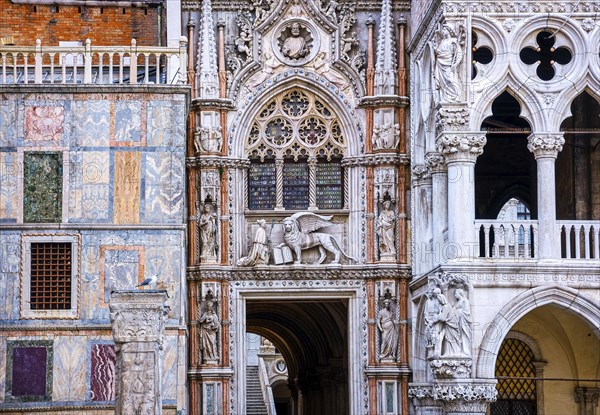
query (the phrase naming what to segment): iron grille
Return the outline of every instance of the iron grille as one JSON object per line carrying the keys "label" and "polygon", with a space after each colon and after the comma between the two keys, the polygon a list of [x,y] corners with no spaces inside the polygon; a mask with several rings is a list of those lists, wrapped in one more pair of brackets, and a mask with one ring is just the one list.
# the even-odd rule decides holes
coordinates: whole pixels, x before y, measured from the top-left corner
{"label": "iron grille", "polygon": [[31,243],[30,306],[30,310],[66,310],[71,308],[71,290],[72,266],[71,262],[72,246],[71,242],[46,242],[44,243]]}

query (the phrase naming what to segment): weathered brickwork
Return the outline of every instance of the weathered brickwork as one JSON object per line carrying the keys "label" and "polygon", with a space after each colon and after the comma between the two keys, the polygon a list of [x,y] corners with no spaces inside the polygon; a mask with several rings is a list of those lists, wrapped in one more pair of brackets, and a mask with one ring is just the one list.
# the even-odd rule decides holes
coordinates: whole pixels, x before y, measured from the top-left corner
{"label": "weathered brickwork", "polygon": [[40,39],[43,45],[57,46],[60,41],[78,41],[84,44],[86,39],[90,39],[93,45],[126,45],[130,43],[132,38],[136,38],[138,46],[154,46],[159,44],[159,17],[161,8],[154,4],[147,7],[96,7],[84,6],[16,4],[9,0],[0,0],[0,38],[12,37],[14,45],[34,45],[36,39]]}

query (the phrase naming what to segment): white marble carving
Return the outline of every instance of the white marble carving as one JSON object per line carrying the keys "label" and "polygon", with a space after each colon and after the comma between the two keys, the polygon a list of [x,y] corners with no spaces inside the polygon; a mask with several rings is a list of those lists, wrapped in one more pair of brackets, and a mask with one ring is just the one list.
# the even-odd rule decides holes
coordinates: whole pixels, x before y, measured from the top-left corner
{"label": "white marble carving", "polygon": [[377,318],[377,327],[380,333],[380,347],[379,360],[385,362],[395,362],[398,356],[399,336],[399,328],[395,318],[395,313],[392,300],[388,298],[384,299],[382,308],[379,310]]}
{"label": "white marble carving", "polygon": [[462,61],[463,57],[463,51],[462,49],[465,44],[466,29],[460,24],[457,31],[445,23],[432,39],[432,46],[434,53],[434,76],[437,90],[439,90],[441,102],[456,102],[461,100],[462,96],[462,81],[461,77],[458,73],[458,67]]}
{"label": "white marble carving", "polygon": [[395,237],[396,215],[392,207],[392,202],[388,200],[383,202],[383,208],[376,222],[376,232],[379,238],[379,245],[380,260],[383,262],[394,262],[396,253],[396,241]]}
{"label": "white marble carving", "polygon": [[252,247],[248,255],[239,259],[237,263],[238,266],[247,266],[266,265],[269,263],[270,253],[269,247],[270,243],[266,228],[266,221],[260,218],[257,222],[259,226],[255,233]]}
{"label": "white marble carving", "polygon": [[200,363],[209,364],[217,364],[219,359],[219,355],[217,339],[220,323],[218,316],[214,310],[214,302],[211,298],[205,301],[205,307],[204,311],[199,311],[200,315],[198,321],[200,326],[199,333]]}

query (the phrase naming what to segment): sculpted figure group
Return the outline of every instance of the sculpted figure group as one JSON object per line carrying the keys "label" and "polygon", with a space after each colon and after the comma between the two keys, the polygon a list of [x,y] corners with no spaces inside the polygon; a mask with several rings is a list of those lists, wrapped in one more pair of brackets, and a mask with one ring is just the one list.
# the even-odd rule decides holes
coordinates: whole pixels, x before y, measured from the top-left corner
{"label": "sculpted figure group", "polygon": [[427,298],[424,311],[426,347],[430,350],[430,357],[471,357],[471,318],[470,303],[462,288],[455,288],[454,293],[454,306],[450,305],[446,297],[438,287],[433,287],[426,293]]}

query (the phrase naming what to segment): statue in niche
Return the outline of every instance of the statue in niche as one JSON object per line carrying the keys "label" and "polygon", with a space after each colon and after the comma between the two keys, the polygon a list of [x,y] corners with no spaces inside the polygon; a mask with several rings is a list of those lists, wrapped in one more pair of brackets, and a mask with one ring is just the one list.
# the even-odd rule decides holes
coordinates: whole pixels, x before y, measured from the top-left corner
{"label": "statue in niche", "polygon": [[373,131],[373,141],[374,149],[378,150],[385,149],[395,149],[399,140],[400,132],[400,125],[398,124],[386,123],[388,124],[378,125],[374,126]]}
{"label": "statue in niche", "polygon": [[[460,100],[461,94],[461,86],[459,82],[459,76],[457,73],[457,67],[461,63],[463,56],[462,47],[465,43],[465,38],[464,28],[461,24],[458,36],[449,25],[444,24],[431,42],[434,54],[434,77],[436,86],[440,93],[441,102],[456,102]],[[438,44],[438,37],[441,39]]]}
{"label": "statue in niche", "polygon": [[328,61],[326,52],[319,52],[316,57],[313,66],[316,71],[341,90],[345,90],[348,86],[344,78],[340,76],[335,72],[331,70],[330,66]]}
{"label": "statue in niche", "polygon": [[204,203],[203,212],[199,219],[200,237],[200,253],[201,261],[212,262],[216,261],[217,257],[217,215],[214,210],[214,206],[210,200],[208,200]]}
{"label": "statue in niche", "polygon": [[454,293],[456,301],[454,308],[454,312],[459,330],[460,344],[457,346],[460,347],[459,353],[460,355],[469,356],[471,355],[471,319],[470,302],[466,297],[463,289],[457,288]]}
{"label": "statue in niche", "polygon": [[379,237],[379,249],[382,259],[387,256],[396,256],[395,237],[396,214],[392,209],[392,205],[391,201],[387,200],[383,202],[383,209],[376,222],[376,232]]}
{"label": "statue in niche", "polygon": [[355,258],[349,256],[342,250],[340,245],[334,236],[325,233],[315,232],[317,229],[333,225],[330,221],[333,216],[323,216],[315,214],[311,212],[298,212],[291,216],[284,219],[283,223],[284,237],[285,242],[279,245],[278,248],[289,247],[296,257],[295,264],[301,264],[301,251],[307,249],[314,247],[318,247],[320,256],[317,262],[320,265],[326,258],[327,251],[333,253],[335,257],[331,264],[338,264],[342,256],[357,262]]}
{"label": "statue in niche", "polygon": [[310,50],[307,46],[305,38],[301,36],[301,25],[297,22],[293,22],[290,27],[290,31],[291,35],[286,38],[283,43],[281,50],[282,54],[292,60],[297,60],[303,58],[309,54]]}
{"label": "statue in niche", "polygon": [[251,250],[247,256],[240,258],[237,262],[237,266],[247,266],[266,265],[269,263],[270,253],[269,244],[270,246],[270,241],[266,231],[266,221],[260,218],[257,222],[259,226],[256,230]]}
{"label": "statue in niche", "polygon": [[379,311],[377,318],[377,326],[381,336],[379,359],[385,361],[396,361],[399,341],[399,333],[398,326],[395,321],[395,317],[391,299],[387,298],[383,300],[383,306]]}
{"label": "statue in niche", "polygon": [[211,300],[206,300],[206,309],[199,319],[200,330],[199,331],[199,343],[201,354],[201,358],[200,356],[201,363],[217,363],[219,358],[217,343],[217,335],[220,323],[217,315],[213,308],[215,303]]}

